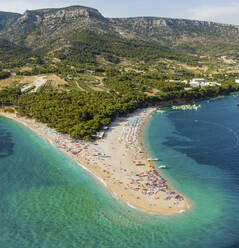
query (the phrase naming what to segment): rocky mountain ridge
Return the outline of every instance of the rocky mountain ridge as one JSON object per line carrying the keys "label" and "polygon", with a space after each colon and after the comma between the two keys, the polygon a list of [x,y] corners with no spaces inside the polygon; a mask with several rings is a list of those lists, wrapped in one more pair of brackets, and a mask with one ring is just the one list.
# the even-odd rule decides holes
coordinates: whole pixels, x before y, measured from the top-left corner
{"label": "rocky mountain ridge", "polygon": [[138,17],[134,18],[113,18],[109,20],[116,25],[120,26],[136,33],[149,40],[160,41],[160,40],[169,41],[185,40],[186,37],[191,40],[195,40],[199,35],[201,39],[206,39],[212,37],[222,38],[226,41],[229,41],[233,38],[239,38],[239,26],[234,25],[220,24],[212,22],[182,19],[165,18],[157,17]]}
{"label": "rocky mountain ridge", "polygon": [[211,47],[216,43],[220,43],[221,48],[225,44],[236,44],[239,39],[239,26],[200,21],[181,19],[150,17],[122,18],[106,18],[96,9],[80,6],[73,6],[69,7],[54,9],[28,10],[22,15],[11,13],[0,12],[0,38],[8,40],[18,45],[35,49],[44,47],[52,49],[57,46],[57,49],[68,44],[72,35],[86,30],[98,34],[106,34],[111,35],[125,39],[134,40],[142,40],[144,41],[158,43],[172,47],[177,47],[180,49],[186,49],[195,52],[203,48]]}
{"label": "rocky mountain ridge", "polygon": [[111,28],[107,25],[108,23],[105,19],[97,10],[89,8],[76,6],[66,8],[58,9],[50,9],[36,10],[30,11],[28,10],[22,15],[13,23],[10,25],[6,25],[0,33],[0,37],[4,38],[23,46],[30,47],[36,47],[41,46],[47,41],[55,39],[59,39],[68,34],[85,29],[88,29],[100,33],[106,30],[109,32]]}

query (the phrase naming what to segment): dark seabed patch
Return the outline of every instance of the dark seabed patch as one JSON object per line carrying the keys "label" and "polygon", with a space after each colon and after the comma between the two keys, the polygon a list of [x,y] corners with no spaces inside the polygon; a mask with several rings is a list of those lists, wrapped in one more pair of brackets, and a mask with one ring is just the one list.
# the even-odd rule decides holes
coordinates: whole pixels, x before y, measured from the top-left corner
{"label": "dark seabed patch", "polygon": [[11,133],[1,125],[0,126],[0,158],[2,158],[7,157],[13,154],[14,144]]}

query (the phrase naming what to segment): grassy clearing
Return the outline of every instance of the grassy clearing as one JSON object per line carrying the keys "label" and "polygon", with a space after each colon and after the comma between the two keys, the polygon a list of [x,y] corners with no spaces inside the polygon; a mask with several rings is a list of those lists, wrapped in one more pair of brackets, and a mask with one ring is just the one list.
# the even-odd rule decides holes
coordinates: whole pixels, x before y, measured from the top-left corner
{"label": "grassy clearing", "polygon": [[11,77],[6,79],[0,80],[0,89],[7,88],[15,87],[19,85],[20,84],[21,84],[23,77],[24,76],[13,76]]}
{"label": "grassy clearing", "polygon": [[9,78],[2,80],[0,80],[0,89],[2,89],[8,87],[14,87],[26,85],[33,86],[36,79],[40,77],[45,77],[46,81],[47,81],[51,82],[51,86],[55,89],[59,89],[64,88],[69,84],[67,82],[56,75],[54,74],[48,74],[50,75],[46,75],[28,76],[13,76]]}

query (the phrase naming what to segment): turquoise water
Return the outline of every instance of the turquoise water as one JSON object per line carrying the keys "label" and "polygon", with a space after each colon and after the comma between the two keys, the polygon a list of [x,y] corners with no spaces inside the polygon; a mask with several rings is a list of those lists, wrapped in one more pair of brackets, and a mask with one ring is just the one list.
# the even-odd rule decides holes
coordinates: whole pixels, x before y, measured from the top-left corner
{"label": "turquoise water", "polygon": [[151,152],[170,167],[165,172],[176,187],[193,201],[194,206],[188,213],[177,216],[153,216],[138,212],[114,200],[106,190],[72,160],[32,132],[23,126],[5,118],[0,118],[0,248],[56,247],[61,248],[84,247],[153,247],[237,247],[239,240],[239,167],[238,140],[239,124],[239,108],[235,106],[239,101],[239,96],[200,103],[203,107],[198,111],[169,111],[164,114],[155,114],[145,129],[145,139]]}

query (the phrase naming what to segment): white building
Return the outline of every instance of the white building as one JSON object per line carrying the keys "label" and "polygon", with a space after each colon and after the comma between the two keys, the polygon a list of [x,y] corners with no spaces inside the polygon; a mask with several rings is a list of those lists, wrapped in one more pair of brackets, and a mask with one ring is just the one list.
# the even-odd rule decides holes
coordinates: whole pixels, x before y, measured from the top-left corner
{"label": "white building", "polygon": [[189,83],[191,87],[200,87],[215,86],[220,86],[221,84],[217,82],[207,82],[205,79],[201,78],[194,78],[196,79],[192,79]]}
{"label": "white building", "polygon": [[221,83],[215,82],[208,82],[209,86],[221,86]]}
{"label": "white building", "polygon": [[199,87],[202,85],[200,84],[205,84],[206,82],[206,80],[202,78],[194,78],[196,79],[192,79],[189,83],[191,87]]}
{"label": "white building", "polygon": [[236,78],[235,83],[239,83],[239,79],[237,79]]}

